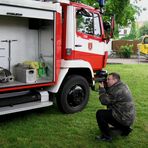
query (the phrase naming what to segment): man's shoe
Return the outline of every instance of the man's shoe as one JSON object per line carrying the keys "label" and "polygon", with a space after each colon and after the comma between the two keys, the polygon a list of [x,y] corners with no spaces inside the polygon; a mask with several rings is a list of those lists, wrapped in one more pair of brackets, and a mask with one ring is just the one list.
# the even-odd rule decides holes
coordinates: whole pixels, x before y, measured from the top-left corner
{"label": "man's shoe", "polygon": [[121,133],[121,136],[128,136],[132,131],[132,130],[129,126],[129,128]]}
{"label": "man's shoe", "polygon": [[95,139],[97,140],[110,142],[112,141],[112,137],[104,135],[100,135],[102,136],[96,136]]}

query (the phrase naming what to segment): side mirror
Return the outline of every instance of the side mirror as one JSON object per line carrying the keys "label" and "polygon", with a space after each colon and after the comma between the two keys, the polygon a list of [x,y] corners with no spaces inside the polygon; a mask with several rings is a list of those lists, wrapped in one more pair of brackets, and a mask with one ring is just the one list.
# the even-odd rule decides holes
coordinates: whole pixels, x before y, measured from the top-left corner
{"label": "side mirror", "polygon": [[103,22],[104,29],[105,35],[103,39],[104,41],[105,39],[108,44],[110,37],[111,27],[110,22]]}
{"label": "side mirror", "polygon": [[115,17],[113,15],[111,18],[111,24],[110,37],[113,38],[113,36],[115,25]]}
{"label": "side mirror", "polygon": [[113,38],[114,27],[115,26],[114,17],[114,16],[111,17],[111,22],[105,21],[107,22],[103,22],[103,24],[105,32],[105,40],[110,40],[108,39]]}
{"label": "side mirror", "polygon": [[111,27],[111,26],[110,22],[103,22],[104,30],[108,33],[110,33]]}

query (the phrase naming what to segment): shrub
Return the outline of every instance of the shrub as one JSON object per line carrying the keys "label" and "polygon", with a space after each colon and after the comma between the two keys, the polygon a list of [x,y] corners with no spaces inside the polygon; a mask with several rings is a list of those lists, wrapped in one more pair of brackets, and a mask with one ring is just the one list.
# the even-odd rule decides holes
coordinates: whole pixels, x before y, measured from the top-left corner
{"label": "shrub", "polygon": [[131,57],[133,45],[124,45],[126,46],[121,46],[118,52],[118,55],[123,58],[130,58]]}

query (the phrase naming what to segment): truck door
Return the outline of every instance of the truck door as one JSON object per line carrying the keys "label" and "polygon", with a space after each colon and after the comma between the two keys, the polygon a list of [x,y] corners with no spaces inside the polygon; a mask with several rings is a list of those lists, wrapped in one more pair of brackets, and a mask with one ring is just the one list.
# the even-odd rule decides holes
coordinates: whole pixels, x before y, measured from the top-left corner
{"label": "truck door", "polygon": [[104,41],[102,39],[102,33],[100,16],[99,14],[90,12],[88,10],[81,8],[83,9],[77,9],[76,12],[76,23],[75,42],[75,53],[74,57],[77,59],[81,59],[85,60],[89,62],[95,71],[96,70],[101,69],[104,61],[104,57],[105,45]]}

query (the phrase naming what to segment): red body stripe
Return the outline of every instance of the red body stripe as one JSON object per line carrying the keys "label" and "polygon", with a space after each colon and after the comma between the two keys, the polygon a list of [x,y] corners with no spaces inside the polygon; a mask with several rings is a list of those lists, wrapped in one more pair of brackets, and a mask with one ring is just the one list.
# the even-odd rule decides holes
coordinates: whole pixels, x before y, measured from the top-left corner
{"label": "red body stripe", "polygon": [[103,67],[105,63],[104,64],[104,60],[105,56],[104,55],[100,55],[96,54],[83,52],[78,51],[74,51],[73,49],[72,54],[71,56],[67,56],[67,60],[71,60],[74,59],[72,60],[78,59],[86,61],[90,63],[92,67],[92,68],[94,71],[97,70],[101,70]]}
{"label": "red body stripe", "polygon": [[13,87],[15,86],[7,88],[0,88],[0,92],[14,91],[28,89],[38,88],[41,87],[50,86],[54,84],[55,83],[45,83],[47,84],[43,83],[45,84],[36,84],[32,85],[18,86]]}

